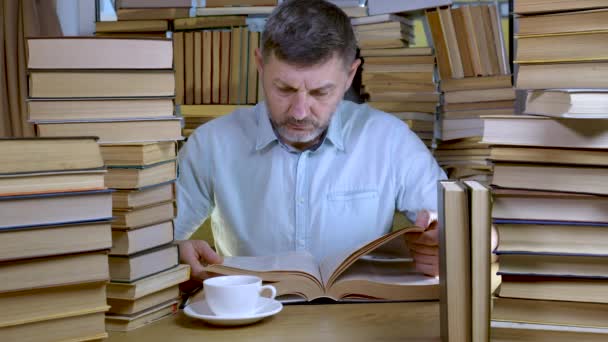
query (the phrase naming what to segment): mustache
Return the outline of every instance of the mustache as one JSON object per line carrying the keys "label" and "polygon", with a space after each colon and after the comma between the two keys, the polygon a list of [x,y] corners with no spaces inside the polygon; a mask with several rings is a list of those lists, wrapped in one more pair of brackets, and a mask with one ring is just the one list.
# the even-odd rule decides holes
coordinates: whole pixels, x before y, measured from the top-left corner
{"label": "mustache", "polygon": [[286,124],[298,126],[309,126],[318,127],[318,123],[314,120],[310,118],[307,118],[299,120],[292,117],[290,117],[280,123],[282,124],[280,125],[286,125]]}

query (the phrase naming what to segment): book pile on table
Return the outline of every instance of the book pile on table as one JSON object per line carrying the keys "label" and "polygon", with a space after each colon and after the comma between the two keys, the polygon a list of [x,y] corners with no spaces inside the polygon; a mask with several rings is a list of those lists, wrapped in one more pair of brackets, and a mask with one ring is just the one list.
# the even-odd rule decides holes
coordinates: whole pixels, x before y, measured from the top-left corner
{"label": "book pile on table", "polygon": [[608,79],[601,74],[608,61],[603,51],[605,45],[596,43],[608,28],[608,4],[597,2],[544,2],[521,0],[514,2],[520,29],[516,36],[518,47],[515,60],[519,65],[516,86],[528,93],[523,116],[486,117],[483,142],[492,145],[491,159],[495,162],[493,185],[494,208],[492,214],[499,236],[500,273],[503,281],[493,300],[492,335],[495,341],[517,340],[604,341],[608,339],[608,298],[605,291],[608,285],[605,265],[608,261],[608,110]]}
{"label": "book pile on table", "polygon": [[40,138],[0,139],[0,262],[0,335],[3,341],[96,340],[107,337],[104,319],[108,307],[106,303],[106,285],[109,278],[108,251],[112,245],[111,229],[112,207],[112,194],[104,185],[105,168],[96,139],[91,137],[70,137],[66,138]]}
{"label": "book pile on table", "polygon": [[[36,125],[38,135],[42,137],[87,135],[99,137],[101,154],[108,171],[105,177],[105,186],[115,190],[112,195],[112,246],[109,259],[110,285],[118,283],[133,284],[148,277],[174,271],[178,264],[177,246],[173,244],[174,195],[173,184],[176,177],[176,141],[181,140],[181,119],[173,114],[174,81],[172,41],[167,39],[83,38],[46,38],[28,40],[30,80],[29,106],[30,118]],[[107,316],[107,329],[112,330],[128,330],[175,312],[179,291],[176,283],[154,283],[155,291],[142,298],[117,299],[107,296],[111,307]],[[181,281],[186,280],[189,270],[183,267]]]}
{"label": "book pile on table", "polygon": [[436,65],[433,50],[428,47],[408,47],[414,38],[414,21],[409,17],[403,14],[388,13],[351,19],[358,43],[362,62],[361,85],[361,96],[374,108],[393,114],[405,122],[421,139],[430,148],[433,143],[435,114],[440,101],[435,74]]}
{"label": "book pile on table", "polygon": [[489,153],[487,146],[474,144],[481,138],[483,130],[482,115],[502,115],[514,113],[515,92],[511,84],[510,69],[500,22],[500,17],[494,4],[482,5],[462,5],[456,8],[444,7],[427,10],[426,15],[436,51],[440,82],[440,90],[443,94],[443,99],[440,116],[439,136],[441,140],[435,152],[439,163],[447,171],[449,178],[460,179],[473,179],[487,183],[491,180],[491,165],[487,160]]}

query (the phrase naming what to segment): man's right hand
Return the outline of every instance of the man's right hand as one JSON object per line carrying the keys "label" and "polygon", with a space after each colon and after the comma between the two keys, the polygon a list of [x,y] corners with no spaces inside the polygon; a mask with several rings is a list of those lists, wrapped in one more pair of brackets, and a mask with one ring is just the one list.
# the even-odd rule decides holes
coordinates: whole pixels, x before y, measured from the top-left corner
{"label": "man's right hand", "polygon": [[209,245],[208,243],[202,240],[181,240],[176,242],[179,244],[179,250],[180,262],[189,264],[191,268],[191,279],[201,281],[211,276],[204,270],[204,266],[211,264],[220,264],[223,262],[223,258],[218,255]]}

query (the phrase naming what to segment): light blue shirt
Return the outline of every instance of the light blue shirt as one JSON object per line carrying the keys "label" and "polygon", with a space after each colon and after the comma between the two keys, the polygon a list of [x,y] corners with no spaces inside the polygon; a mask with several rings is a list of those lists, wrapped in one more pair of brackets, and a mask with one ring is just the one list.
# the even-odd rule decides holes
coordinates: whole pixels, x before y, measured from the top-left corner
{"label": "light blue shirt", "polygon": [[333,116],[324,139],[316,149],[300,152],[280,142],[270,122],[265,103],[261,103],[252,108],[242,109],[209,122],[195,130],[179,153],[179,175],[176,187],[178,213],[175,222],[175,240],[187,239],[210,214],[216,249],[222,255],[254,256],[305,250],[310,252],[319,260],[338,249],[353,248],[361,243],[378,237],[390,230],[395,210],[403,211],[413,222],[417,212],[422,209],[437,210],[437,180],[445,179],[445,175],[421,140],[398,118],[365,105],[342,101]]}

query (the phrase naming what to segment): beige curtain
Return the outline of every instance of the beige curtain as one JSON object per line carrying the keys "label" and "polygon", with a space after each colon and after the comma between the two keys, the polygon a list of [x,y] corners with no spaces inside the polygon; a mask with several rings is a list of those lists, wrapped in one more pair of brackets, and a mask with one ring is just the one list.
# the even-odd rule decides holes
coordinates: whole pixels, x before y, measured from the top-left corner
{"label": "beige curtain", "polygon": [[0,46],[0,136],[11,137],[34,136],[33,126],[27,122],[27,110],[25,101],[27,97],[27,82],[25,37],[52,36],[61,36],[62,32],[56,12],[55,0],[0,0],[0,38],[2,42]]}

